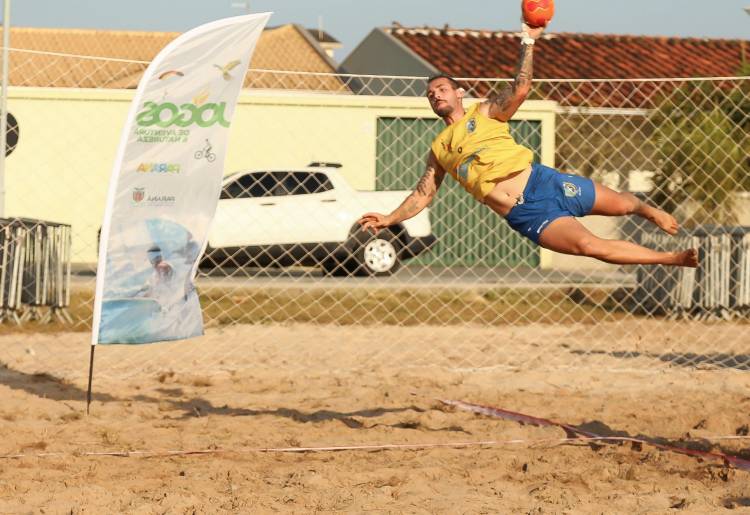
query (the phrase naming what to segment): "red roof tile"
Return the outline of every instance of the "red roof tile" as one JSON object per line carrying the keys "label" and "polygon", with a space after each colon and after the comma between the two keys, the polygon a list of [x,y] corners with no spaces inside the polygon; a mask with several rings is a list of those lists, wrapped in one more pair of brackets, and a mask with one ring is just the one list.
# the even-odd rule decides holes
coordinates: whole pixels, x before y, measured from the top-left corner
{"label": "red roof tile", "polygon": [[[731,77],[738,74],[742,61],[744,40],[732,40],[562,33],[551,33],[543,36],[536,44],[534,75],[536,79],[634,79],[657,78]],[[443,73],[458,77],[510,78],[514,75],[520,48],[519,33],[427,28],[407,28],[395,26],[384,30]],[[643,103],[649,88],[639,87],[637,93],[625,83],[615,82],[619,87],[599,88],[598,99],[570,98],[562,90],[553,96],[568,103],[588,103],[600,105],[637,106]],[[568,89],[579,97],[587,92],[580,87]],[[479,93],[486,94],[488,88],[479,86]],[[750,44],[747,51],[750,57]],[[650,90],[660,89],[654,86]]]}

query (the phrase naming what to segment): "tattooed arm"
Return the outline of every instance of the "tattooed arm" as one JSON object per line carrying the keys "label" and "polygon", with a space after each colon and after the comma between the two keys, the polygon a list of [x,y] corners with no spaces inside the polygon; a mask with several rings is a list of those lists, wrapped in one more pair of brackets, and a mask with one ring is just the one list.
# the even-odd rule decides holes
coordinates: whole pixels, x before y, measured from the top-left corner
{"label": "tattooed arm", "polygon": [[[510,119],[524,101],[531,88],[533,75],[533,54],[534,48],[533,44],[522,43],[518,69],[513,83],[504,87],[498,92],[491,95],[480,108],[482,114],[504,122]],[[530,28],[524,25],[524,36],[536,41],[545,28]]]}
{"label": "tattooed arm", "polygon": [[407,197],[401,205],[388,215],[377,213],[365,213],[358,221],[364,232],[372,228],[376,233],[380,230],[415,216],[431,203],[444,179],[445,172],[438,162],[433,152],[429,153],[426,169],[413,192]]}

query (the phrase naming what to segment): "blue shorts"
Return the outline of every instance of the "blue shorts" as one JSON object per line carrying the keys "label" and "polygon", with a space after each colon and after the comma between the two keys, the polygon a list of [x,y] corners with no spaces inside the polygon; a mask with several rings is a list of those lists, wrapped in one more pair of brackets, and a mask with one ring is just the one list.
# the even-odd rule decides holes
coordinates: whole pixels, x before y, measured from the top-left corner
{"label": "blue shorts", "polygon": [[522,196],[506,217],[507,222],[513,229],[537,244],[543,231],[550,223],[559,218],[568,216],[581,217],[590,213],[593,207],[595,199],[595,189],[593,181],[585,177],[561,173],[554,169],[535,163],[532,167],[532,172]]}

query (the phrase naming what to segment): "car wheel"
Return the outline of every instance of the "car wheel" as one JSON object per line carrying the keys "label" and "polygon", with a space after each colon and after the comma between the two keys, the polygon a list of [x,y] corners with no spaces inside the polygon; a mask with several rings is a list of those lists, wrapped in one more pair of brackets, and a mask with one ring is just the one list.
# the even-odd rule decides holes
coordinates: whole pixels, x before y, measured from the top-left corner
{"label": "car wheel", "polygon": [[349,272],[353,275],[362,276],[386,276],[391,275],[397,271],[401,264],[399,256],[401,246],[398,237],[389,230],[382,230],[376,235],[359,232],[354,236],[353,248],[351,258],[347,264]]}

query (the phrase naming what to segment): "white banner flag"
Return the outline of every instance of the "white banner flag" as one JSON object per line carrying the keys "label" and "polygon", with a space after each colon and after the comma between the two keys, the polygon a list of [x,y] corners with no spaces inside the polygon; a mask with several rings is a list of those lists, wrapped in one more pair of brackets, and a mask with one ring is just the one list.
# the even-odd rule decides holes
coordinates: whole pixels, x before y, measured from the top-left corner
{"label": "white banner flag", "polygon": [[271,13],[229,18],[204,25],[182,35],[165,47],[149,66],[140,82],[125,126],[115,162],[102,227],[91,343],[146,343],[195,337],[203,334],[202,313],[193,281],[219,197],[230,124],[251,56]]}

